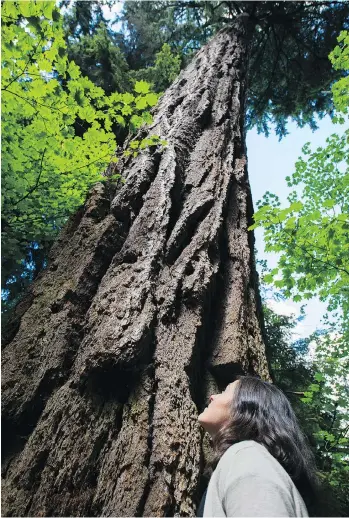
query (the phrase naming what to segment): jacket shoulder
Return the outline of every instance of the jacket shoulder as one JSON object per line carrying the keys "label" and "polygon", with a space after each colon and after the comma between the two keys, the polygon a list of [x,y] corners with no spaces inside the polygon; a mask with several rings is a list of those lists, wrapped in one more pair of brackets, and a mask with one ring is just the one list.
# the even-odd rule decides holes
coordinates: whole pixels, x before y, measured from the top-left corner
{"label": "jacket shoulder", "polygon": [[229,473],[229,477],[238,478],[248,476],[260,476],[264,479],[276,480],[280,481],[280,476],[287,486],[291,480],[285,470],[280,464],[269,452],[263,445],[251,440],[252,441],[242,441],[233,445],[224,453],[217,466],[217,470],[225,476]]}

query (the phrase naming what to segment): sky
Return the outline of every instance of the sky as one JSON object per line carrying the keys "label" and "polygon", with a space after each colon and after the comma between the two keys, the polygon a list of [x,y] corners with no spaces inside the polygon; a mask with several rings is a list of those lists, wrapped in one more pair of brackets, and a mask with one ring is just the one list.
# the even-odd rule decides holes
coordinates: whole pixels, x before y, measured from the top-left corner
{"label": "sky", "polygon": [[[103,15],[106,20],[113,20],[116,14],[121,13],[119,12],[123,9],[122,8],[123,1],[117,1],[114,0],[114,3],[111,8],[107,5],[102,5],[102,9]],[[120,30],[121,28],[121,24],[119,23],[117,24],[113,24],[113,29],[116,30]]]}
{"label": "sky", "polygon": [[[248,168],[254,207],[267,190],[279,196],[281,203],[285,202],[290,191],[284,177],[292,175],[296,161],[301,154],[301,149],[306,142],[311,142],[312,149],[325,145],[327,137],[336,131],[330,117],[326,117],[318,122],[318,129],[313,132],[309,127],[299,128],[296,124],[291,122],[288,127],[289,134],[279,142],[278,137],[271,133],[268,138],[261,134],[259,136],[255,128],[247,133],[247,141]],[[294,339],[306,337],[321,326],[321,321],[326,309],[325,304],[315,298],[307,302],[305,319],[297,324],[293,335]],[[255,234],[258,259],[266,259],[269,267],[273,269],[277,264],[277,253],[264,253],[263,229],[256,229]],[[275,312],[290,316],[294,314],[298,316],[301,303],[295,303],[290,300],[277,302],[270,300],[269,305]]]}
{"label": "sky", "polygon": [[[290,190],[287,186],[285,177],[292,175],[296,161],[301,154],[301,149],[306,142],[310,142],[314,148],[324,145],[327,137],[331,135],[335,130],[329,116],[318,121],[318,129],[314,132],[308,127],[300,128],[294,123],[290,122],[288,128],[289,133],[280,143],[277,136],[271,132],[268,138],[262,134],[258,135],[255,129],[248,132],[247,139],[248,169],[254,205],[261,199],[267,190],[279,196],[281,202],[285,202]],[[293,339],[308,337],[312,332],[321,327],[321,319],[326,311],[326,305],[315,298],[307,302],[305,319],[299,321],[293,333]],[[299,316],[300,307],[303,303],[295,303],[291,300],[277,301],[269,299],[268,304],[278,314]],[[277,254],[265,254],[264,249],[263,231],[258,228],[255,232],[258,259],[266,259],[269,267],[274,268],[277,263]],[[111,20],[122,10],[122,1],[117,1],[113,5],[111,10],[106,4],[102,7],[104,16],[107,20]]]}

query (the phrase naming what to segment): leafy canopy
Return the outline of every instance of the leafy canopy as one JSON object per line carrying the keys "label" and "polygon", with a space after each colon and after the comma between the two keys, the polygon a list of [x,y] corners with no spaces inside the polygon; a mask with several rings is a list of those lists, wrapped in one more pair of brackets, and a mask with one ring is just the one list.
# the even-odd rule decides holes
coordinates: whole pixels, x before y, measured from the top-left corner
{"label": "leafy canopy", "polygon": [[[338,37],[338,44],[330,54],[329,57],[332,63],[334,69],[338,70],[349,71],[349,32],[343,30]],[[332,89],[333,98],[336,109],[339,113],[346,114],[348,113],[349,99],[349,76],[348,74],[333,84]],[[337,120],[343,124],[346,120],[342,117]]]}
{"label": "leafy canopy", "polygon": [[[47,250],[68,216],[82,204],[89,188],[93,183],[105,179],[103,172],[111,161],[117,162],[116,153],[115,127],[124,126],[131,132],[153,120],[149,110],[157,103],[158,97],[144,81],[136,82],[133,92],[105,94],[103,90],[81,74],[79,67],[68,59],[61,17],[54,2],[4,2],[2,8],[2,134],[2,205],[3,287],[8,298],[14,298],[33,275],[34,259],[40,249]],[[159,138],[155,136],[132,145],[140,149],[159,142]]]}
{"label": "leafy canopy", "polygon": [[303,157],[298,160],[294,174],[286,180],[289,187],[302,186],[302,191],[295,190],[288,196],[289,206],[282,209],[278,196],[267,192],[254,216],[255,224],[250,228],[264,227],[266,252],[280,252],[280,257],[277,268],[264,278],[265,282],[274,282],[275,287],[284,289],[285,296],[292,296],[296,302],[303,298],[308,299],[318,294],[321,300],[328,300],[332,309],[343,306],[348,296],[346,292],[349,278],[349,235],[348,231],[349,195],[349,175],[345,168],[349,161],[348,148],[349,131],[345,131],[343,135],[332,134],[327,140],[327,146],[312,152],[309,143],[303,147]]}
{"label": "leafy canopy", "polygon": [[[138,60],[139,53],[132,43],[133,32],[128,30],[124,31],[115,30],[113,24],[105,20],[101,8],[101,3],[94,0],[88,2],[84,1],[71,2],[70,0],[62,0],[59,5],[66,8],[63,18],[64,22],[65,37],[68,47],[68,56],[80,66],[82,73],[88,77],[97,85],[103,87],[106,93],[117,91],[131,91],[135,81],[144,80],[152,84],[156,92],[162,92],[171,84],[180,71],[182,58],[174,47],[161,38],[161,34],[152,33],[148,34],[150,40],[154,41],[153,54],[145,60]],[[107,0],[106,4],[110,5],[114,3]],[[155,28],[151,24],[150,29]],[[160,33],[162,28],[158,27]]]}
{"label": "leafy canopy", "polygon": [[[265,282],[273,282],[275,287],[284,289],[285,296],[293,296],[294,301],[299,301],[303,298],[308,299],[316,294],[324,301],[328,301],[330,310],[341,309],[346,320],[349,315],[349,171],[349,130],[345,130],[340,134],[333,134],[327,140],[327,145],[312,151],[309,142],[303,148],[303,156],[297,161],[294,174],[286,179],[289,187],[298,187],[288,196],[289,206],[282,209],[278,196],[268,192],[259,204],[259,210],[254,214],[255,224],[250,228],[263,227],[265,236],[266,251],[280,252],[278,267],[273,270],[264,278]],[[333,87],[335,107],[344,114],[347,108],[346,88],[335,83]],[[338,66],[346,62],[343,58],[348,52],[346,43],[340,50],[339,46],[331,55]],[[343,42],[348,42],[347,34],[342,33],[339,39]]]}
{"label": "leafy canopy", "polygon": [[[109,30],[107,24],[101,20],[98,26],[95,26],[92,33],[82,34],[74,38],[68,31],[65,35],[68,47],[68,55],[69,59],[74,61],[80,68],[83,75],[88,77],[96,86],[102,87],[107,94],[117,91],[121,92],[132,91],[132,82],[129,73],[129,68],[121,49],[119,45],[120,42],[118,36]],[[82,2],[88,6],[89,2]],[[70,28],[69,23],[66,31]]]}
{"label": "leafy canopy", "polygon": [[[284,295],[298,301],[317,295],[328,304],[329,315],[324,318],[324,329],[313,334],[309,339],[315,352],[312,364],[314,374],[301,399],[307,409],[305,413],[314,423],[312,432],[319,454],[321,475],[325,482],[336,489],[338,500],[348,509],[347,489],[349,441],[348,432],[349,387],[348,383],[349,355],[349,199],[349,130],[342,130],[348,109],[348,76],[341,79],[332,86],[334,104],[337,110],[334,120],[338,125],[338,132],[328,137],[326,146],[312,151],[309,142],[303,148],[303,156],[297,161],[294,174],[286,179],[289,187],[295,187],[288,198],[288,207],[281,207],[278,196],[269,192],[265,194],[254,217],[255,221],[251,228],[263,227],[267,251],[279,252],[280,256],[277,267],[264,276],[264,281],[283,291]],[[349,38],[347,32],[343,31],[338,38],[339,44],[330,55],[333,67],[349,70],[348,52]]]}
{"label": "leafy canopy", "polygon": [[162,91],[170,85],[180,67],[185,67],[199,49],[221,28],[230,25],[241,15],[247,16],[251,23],[250,59],[248,63],[247,128],[255,127],[266,134],[274,127],[280,138],[287,134],[287,121],[289,117],[302,126],[306,124],[316,129],[315,113],[322,117],[333,109],[330,87],[332,81],[342,76],[342,70],[332,68],[327,56],[336,44],[335,36],[346,25],[349,18],[349,4],[345,2],[303,2],[183,1],[164,0],[148,2],[140,1],[125,1],[121,14],[116,16],[117,26],[104,20],[100,2],[92,2],[62,0],[61,4],[69,9],[64,15],[69,56],[79,64],[84,74],[108,92],[110,88],[129,89],[135,79],[145,79],[153,84],[156,92]]}
{"label": "leafy canopy", "polygon": [[136,80],[143,78],[153,85],[155,92],[163,92],[175,80],[179,73],[181,68],[181,59],[179,55],[172,52],[169,43],[164,43],[160,51],[155,54],[155,62],[154,66],[151,66],[130,72],[131,79]]}

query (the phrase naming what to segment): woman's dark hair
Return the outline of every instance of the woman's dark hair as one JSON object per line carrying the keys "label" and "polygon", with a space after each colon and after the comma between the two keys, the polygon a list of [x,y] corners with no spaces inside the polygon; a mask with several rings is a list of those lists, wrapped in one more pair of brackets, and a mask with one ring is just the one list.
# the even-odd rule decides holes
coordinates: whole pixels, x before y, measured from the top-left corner
{"label": "woman's dark hair", "polygon": [[238,376],[238,382],[234,389],[231,412],[231,421],[217,433],[213,440],[213,445],[215,453],[214,464],[215,466],[223,454],[232,444],[245,440],[253,440],[265,446],[272,456],[280,463],[290,476],[304,500],[308,508],[312,508],[316,496],[318,484],[314,456],[302,431],[289,401],[282,391],[274,385],[252,376]]}

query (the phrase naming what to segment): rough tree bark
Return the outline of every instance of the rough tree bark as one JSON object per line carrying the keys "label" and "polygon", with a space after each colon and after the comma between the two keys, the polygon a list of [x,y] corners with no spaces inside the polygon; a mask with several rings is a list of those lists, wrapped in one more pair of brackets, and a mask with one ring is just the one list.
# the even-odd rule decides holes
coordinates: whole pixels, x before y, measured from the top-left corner
{"label": "rough tree bark", "polygon": [[233,380],[237,373],[253,373],[269,378],[260,326],[258,292],[253,255],[253,235],[246,230],[251,223],[252,205],[247,173],[244,137],[244,100],[246,84],[247,44],[243,25],[219,33],[197,56],[164,95],[154,115],[154,122],[147,133],[161,135],[169,144],[163,149],[149,149],[124,161],[121,171],[127,182],[120,187],[99,183],[92,191],[84,208],[70,220],[51,252],[49,266],[33,285],[30,294],[17,310],[17,326],[3,352],[3,515],[29,516],[105,516],[192,516],[195,512],[203,463],[202,440],[204,439],[196,420],[211,387]]}

